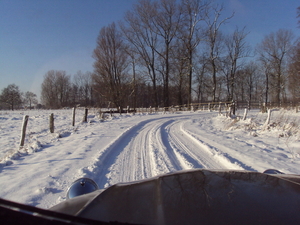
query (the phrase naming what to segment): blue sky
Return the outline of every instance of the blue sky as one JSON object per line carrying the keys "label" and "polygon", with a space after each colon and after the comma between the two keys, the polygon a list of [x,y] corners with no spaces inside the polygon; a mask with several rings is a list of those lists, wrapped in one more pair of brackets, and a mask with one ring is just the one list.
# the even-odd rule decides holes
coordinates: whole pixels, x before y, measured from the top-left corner
{"label": "blue sky", "polygon": [[[0,0],[0,91],[8,85],[14,83],[19,86],[22,92],[31,91],[40,96],[40,87],[46,72],[50,70],[64,70],[70,75],[76,74],[79,69],[83,72],[93,71],[93,62],[92,53],[96,45],[96,39],[102,27],[122,19],[125,12],[130,9],[137,0]],[[230,15],[235,10],[235,15],[226,26],[226,31],[234,30],[236,26],[241,28],[245,26],[249,34],[247,39],[253,47],[262,40],[264,36],[281,28],[293,30],[295,36],[300,37],[300,30],[297,26],[296,9],[300,4],[300,0],[215,0],[219,3],[224,3],[224,16]]]}

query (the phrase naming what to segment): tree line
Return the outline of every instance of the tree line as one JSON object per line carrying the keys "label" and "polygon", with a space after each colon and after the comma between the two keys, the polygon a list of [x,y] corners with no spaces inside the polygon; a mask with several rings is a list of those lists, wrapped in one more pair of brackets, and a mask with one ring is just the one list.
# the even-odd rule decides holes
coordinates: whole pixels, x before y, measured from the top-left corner
{"label": "tree line", "polygon": [[236,29],[231,33],[224,32],[224,26],[235,14],[223,15],[224,9],[222,5],[216,4],[212,1],[192,0],[161,0],[155,1],[141,0],[129,11],[125,15],[122,22],[109,24],[100,30],[93,56],[95,60],[93,78],[93,89],[102,102],[108,101],[119,107],[126,105],[150,106],[154,107],[189,104],[193,102],[218,101],[237,101],[273,103],[279,105],[289,102],[299,102],[300,98],[299,91],[300,75],[298,70],[300,45],[299,40],[290,30],[282,29],[266,35],[262,41],[255,49],[251,49],[246,40],[248,33],[245,27]]}
{"label": "tree line", "polygon": [[174,0],[167,0],[151,1],[143,0],[134,5],[132,9],[126,13],[122,22],[111,24],[102,28],[99,34],[93,56],[95,60],[93,79],[95,93],[101,97],[103,101],[111,101],[115,106],[134,105],[150,105],[155,107],[188,104],[192,102],[217,101],[252,101],[271,102],[278,104],[292,101],[297,102],[300,96],[296,93],[299,82],[299,73],[295,67],[299,64],[299,41],[291,31],[283,29],[265,36],[261,43],[255,49],[251,49],[246,41],[248,33],[245,28],[237,28],[231,33],[225,33],[222,29],[224,25],[230,21],[234,14],[223,16],[223,5],[215,5],[212,1],[190,0],[183,0],[179,2]]}
{"label": "tree line", "polygon": [[[231,33],[225,32],[226,25],[235,14],[224,15],[224,6],[216,4],[213,0],[139,0],[124,16],[121,22],[114,22],[101,28],[93,54],[94,62],[94,72],[79,72],[71,77],[64,71],[51,70],[46,73],[41,88],[41,101],[48,108],[72,107],[79,104],[83,106],[112,107],[168,107],[172,105],[182,105],[197,102],[239,101],[248,103],[257,102],[281,105],[288,102],[298,103],[300,99],[300,69],[300,41],[290,30],[280,29],[265,36],[259,45],[252,49],[246,41],[249,32],[245,27],[237,28]],[[296,14],[300,17],[300,6]]]}
{"label": "tree line", "polygon": [[24,93],[21,92],[18,86],[14,84],[10,84],[5,88],[2,91],[0,95],[0,109],[8,109],[12,110],[22,108],[20,107],[25,107],[31,109],[34,105],[38,103],[37,99],[37,95],[32,92],[28,91]]}

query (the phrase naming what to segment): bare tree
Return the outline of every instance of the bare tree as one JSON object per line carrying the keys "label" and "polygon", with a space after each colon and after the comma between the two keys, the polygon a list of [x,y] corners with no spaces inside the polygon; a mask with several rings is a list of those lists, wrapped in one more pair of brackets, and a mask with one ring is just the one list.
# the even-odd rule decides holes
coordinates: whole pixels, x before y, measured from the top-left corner
{"label": "bare tree", "polygon": [[260,58],[260,70],[263,75],[264,73],[264,88],[263,101],[266,106],[269,101],[270,83],[272,71],[271,64],[264,58]]}
{"label": "bare tree", "polygon": [[217,66],[220,55],[222,48],[221,43],[222,45],[222,36],[220,30],[221,25],[225,23],[231,18],[232,18],[234,14],[221,20],[220,16],[224,8],[223,9],[223,6],[216,5],[218,6],[213,6],[209,9],[206,12],[205,17],[205,21],[207,25],[206,36],[206,41],[208,48],[209,56],[209,60],[211,72],[212,82],[213,86],[212,87],[212,101],[216,101],[217,81],[217,76],[218,68]]}
{"label": "bare tree", "polygon": [[41,86],[41,100],[43,104],[47,107],[52,108],[57,108],[58,106],[58,100],[56,95],[55,78],[55,72],[56,71],[52,70],[46,73],[44,77],[44,80]]}
{"label": "bare tree", "polygon": [[258,87],[257,82],[259,82],[260,81],[258,71],[258,66],[253,61],[249,61],[251,62],[246,63],[236,71],[236,81],[238,84],[234,93],[234,98],[239,101],[243,102],[243,103],[247,101],[248,103],[248,107],[250,110],[253,99],[253,98],[257,98],[257,96],[255,96],[257,85]]}
{"label": "bare tree", "polygon": [[202,31],[200,23],[204,18],[205,12],[209,6],[208,2],[201,0],[182,0],[181,4],[183,16],[182,23],[180,27],[179,37],[183,42],[187,50],[186,56],[188,63],[187,68],[188,66],[188,102],[189,108],[192,101],[192,83],[193,77],[194,59],[196,52],[198,46],[202,38]]}
{"label": "bare tree", "polygon": [[277,104],[281,104],[285,100],[286,88],[287,68],[287,64],[288,56],[294,45],[294,36],[292,32],[293,31],[281,29],[275,33],[271,33],[264,38],[262,42],[258,45],[257,50],[259,54],[261,60],[270,70],[269,72],[271,80],[269,81],[272,85],[272,95],[273,99]]}
{"label": "bare tree", "polygon": [[0,97],[0,101],[9,105],[11,110],[13,110],[22,103],[22,94],[20,91],[18,86],[14,84],[11,84],[2,90]]}
{"label": "bare tree", "polygon": [[138,56],[136,61],[134,58],[134,65],[139,64],[142,68],[146,68],[146,72],[145,72],[150,79],[152,84],[153,91],[152,96],[153,106],[158,107],[159,104],[158,99],[157,82],[158,84],[157,69],[157,61],[158,35],[149,28],[153,25],[150,22],[154,15],[153,5],[151,1],[139,1],[134,7],[132,11],[128,11],[125,16],[125,23],[121,23],[121,29],[127,40],[132,46],[131,50],[134,52],[130,55],[135,54]]}
{"label": "bare tree", "polygon": [[153,97],[155,106],[157,107],[159,103],[157,86],[161,80],[163,84],[163,105],[167,107],[170,105],[169,88],[169,84],[171,65],[171,54],[172,44],[176,38],[180,26],[181,16],[181,11],[179,6],[175,0],[162,0],[158,1],[142,0],[137,3],[132,11],[130,11],[126,14],[125,19],[126,24],[122,24],[122,29],[128,41],[134,46],[134,50],[139,55],[141,59],[140,63],[146,70],[147,75],[150,77],[153,88]]}
{"label": "bare tree", "polygon": [[297,104],[300,100],[300,57],[300,43],[299,41],[297,46],[293,51],[293,55],[292,53],[291,61],[289,64],[289,69],[288,84],[289,92],[291,93],[293,102]]}
{"label": "bare tree", "polygon": [[97,45],[93,55],[94,59],[96,60],[94,64],[95,73],[93,78],[95,85],[95,91],[102,96],[108,101],[110,101],[114,103],[116,107],[123,107],[126,99],[128,95],[128,89],[130,81],[130,77],[128,76],[127,69],[129,65],[129,56],[126,49],[127,47],[124,42],[122,38],[122,34],[117,30],[115,23],[108,26],[101,29],[97,41]]}
{"label": "bare tree", "polygon": [[228,96],[228,100],[232,102],[235,90],[234,89],[236,85],[236,73],[239,68],[241,65],[239,64],[239,60],[245,57],[248,57],[250,49],[247,45],[245,39],[247,35],[247,34],[244,27],[241,31],[237,27],[236,30],[225,38],[225,47],[227,55],[225,59],[225,63],[228,67],[228,71],[226,71],[226,80]]}
{"label": "bare tree", "polygon": [[43,84],[42,82],[41,91],[41,97],[42,103],[46,105],[46,107],[51,108],[58,108],[68,106],[70,103],[70,89],[71,87],[70,76],[66,75],[66,71],[60,71],[50,70],[45,74]]}
{"label": "bare tree", "polygon": [[83,102],[84,96],[84,75],[81,71],[77,71],[77,72],[73,77],[72,94],[73,100],[75,105],[76,104],[81,104]]}
{"label": "bare tree", "polygon": [[190,71],[189,68],[189,62],[187,55],[188,55],[188,51],[185,44],[180,40],[178,38],[176,41],[176,47],[175,49],[171,51],[172,55],[172,63],[171,72],[172,76],[170,78],[170,85],[174,88],[172,92],[171,97],[170,95],[173,104],[181,105],[189,103],[189,79],[188,75]]}
{"label": "bare tree", "polygon": [[38,103],[37,99],[37,95],[32,92],[28,91],[25,93],[25,101],[28,105],[29,103],[29,109],[31,109],[32,105],[32,104],[36,104]]}
{"label": "bare tree", "polygon": [[195,66],[196,78],[196,82],[197,86],[195,91],[197,95],[197,101],[200,103],[204,101],[207,101],[210,94],[209,95],[210,91],[212,85],[209,84],[211,80],[210,78],[209,69],[208,64],[209,66],[209,61],[206,55],[204,54],[198,58],[198,62]]}
{"label": "bare tree", "polygon": [[87,106],[92,104],[92,96],[93,91],[92,88],[92,73],[90,72],[83,73],[80,71],[79,71],[74,75],[73,94],[74,102],[78,103],[84,106]]}
{"label": "bare tree", "polygon": [[[220,57],[221,45],[223,40],[220,30],[220,26],[233,16],[221,20],[219,16],[224,7],[212,6],[209,1],[199,0],[181,0],[181,2],[174,0],[161,0],[155,1],[145,0],[141,0],[134,6],[133,10],[128,12],[125,17],[125,22],[121,24],[121,28],[128,42],[132,47],[133,51],[137,54],[139,59],[135,60],[140,68],[144,69],[151,81],[153,93],[154,105],[158,107],[159,101],[159,96],[158,85],[163,84],[163,105],[167,107],[175,102],[179,104],[192,102],[193,78],[198,62],[195,58],[201,40],[206,40],[207,46],[209,46],[210,58],[210,66],[205,59],[204,71],[207,76],[207,70],[211,68],[213,81],[213,99],[216,99],[217,88],[220,94],[223,91],[221,87],[217,87],[218,61]],[[169,86],[177,92],[172,91],[172,94],[176,93],[176,97],[170,97]]]}
{"label": "bare tree", "polygon": [[156,51],[162,59],[160,71],[163,77],[164,92],[163,90],[164,105],[165,107],[169,107],[170,104],[169,91],[170,63],[170,58],[172,43],[176,37],[179,28],[181,24],[181,15],[182,13],[180,7],[179,8],[175,0],[162,0],[158,3],[154,1],[154,17],[150,21],[153,26],[149,27],[161,38],[162,43],[162,47],[160,51]]}
{"label": "bare tree", "polygon": [[130,49],[129,48],[128,55],[130,56],[131,60],[132,68],[132,72],[133,78],[131,82],[132,85],[129,86],[132,86],[132,93],[131,91],[130,96],[134,95],[133,96],[133,98],[131,102],[135,112],[136,109],[137,97],[136,83],[137,79],[136,74],[136,55],[134,51]]}
{"label": "bare tree", "polygon": [[67,76],[65,71],[58,71],[56,74],[56,80],[57,94],[59,102],[59,107],[64,107],[69,105],[69,99],[71,83],[69,74]]}

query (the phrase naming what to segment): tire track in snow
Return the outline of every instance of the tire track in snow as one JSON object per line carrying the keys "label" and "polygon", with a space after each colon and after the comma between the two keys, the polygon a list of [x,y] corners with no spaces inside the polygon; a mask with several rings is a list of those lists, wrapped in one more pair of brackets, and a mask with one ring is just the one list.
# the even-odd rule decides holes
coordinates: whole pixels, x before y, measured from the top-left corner
{"label": "tire track in snow", "polygon": [[169,133],[170,142],[172,147],[177,154],[181,160],[183,168],[188,169],[195,168],[218,169],[241,169],[241,167],[235,165],[225,158],[220,159],[220,157],[216,157],[215,150],[211,148],[199,140],[195,138],[191,135],[184,129],[184,125],[186,121],[179,121],[170,125],[168,133]]}
{"label": "tire track in snow", "polygon": [[[161,130],[162,130],[163,144],[168,150],[169,156],[169,157],[174,159],[172,160],[178,165],[180,165],[177,170],[196,168],[201,168],[203,167],[196,159],[195,161],[195,157],[190,154],[188,154],[188,150],[186,145],[184,145],[179,141],[177,136],[182,134],[177,132],[177,127],[173,125],[180,123],[182,123],[175,120],[172,120],[167,123],[165,123]],[[186,152],[182,151],[183,148],[186,148]]]}
{"label": "tire track in snow", "polygon": [[115,162],[111,166],[107,175],[106,174],[107,180],[106,186],[121,182],[127,182],[139,180],[152,177],[161,174],[167,173],[171,171],[176,171],[182,169],[179,164],[176,157],[166,147],[164,143],[165,136],[164,138],[163,128],[170,123],[169,119],[157,119],[157,120],[148,122],[139,127],[139,129],[134,132],[130,132],[131,140],[124,148],[122,152],[117,156]]}
{"label": "tire track in snow", "polygon": [[168,124],[170,119],[166,118],[160,118],[143,121],[123,133],[118,137],[107,147],[103,150],[100,150],[99,156],[92,165],[85,167],[81,171],[82,176],[90,177],[96,181],[100,188],[110,186],[116,183],[134,181],[152,177],[156,175],[173,171],[180,170],[181,168],[176,160],[176,157],[169,154],[163,143],[162,133],[161,129],[164,127],[164,123]]}
{"label": "tire track in snow", "polygon": [[[111,174],[114,169],[113,167],[117,162],[118,157],[121,156],[123,159],[123,161],[126,161],[126,157],[132,158],[132,152],[136,152],[136,150],[130,151],[124,151],[126,146],[130,145],[131,140],[137,135],[144,126],[152,120],[146,120],[130,128],[124,132],[113,141],[110,145],[103,149],[99,151],[99,156],[95,160],[95,161],[92,165],[85,167],[81,169],[82,176],[86,176],[93,179],[98,184],[99,188],[105,188],[111,185],[110,178],[111,180]],[[115,173],[120,173],[115,176],[120,177],[119,182],[124,182],[127,180],[122,180],[122,170],[115,171]],[[131,171],[131,164],[127,164],[127,169]],[[143,143],[141,144],[145,146],[147,144]]]}
{"label": "tire track in snow", "polygon": [[212,156],[217,161],[224,166],[219,168],[221,168],[241,170],[252,170],[254,169],[250,167],[241,161],[237,159],[232,157],[223,151],[221,150],[228,149],[228,147],[216,142],[209,139],[203,137],[199,134],[192,132],[192,129],[189,129],[184,126],[186,124],[182,124],[181,128],[183,132],[187,134],[190,138],[198,142],[200,146],[203,146],[203,148],[211,152]]}
{"label": "tire track in snow", "polygon": [[178,115],[160,118],[143,121],[129,129],[116,138],[110,145],[100,152],[99,156],[92,165],[82,169],[82,173],[96,181],[100,188],[105,188],[114,184],[122,182],[130,182],[152,177],[161,174],[185,169],[198,168],[221,169],[226,169],[230,163],[224,164],[214,156],[214,151],[193,136],[183,128],[186,121],[186,115],[182,117]]}

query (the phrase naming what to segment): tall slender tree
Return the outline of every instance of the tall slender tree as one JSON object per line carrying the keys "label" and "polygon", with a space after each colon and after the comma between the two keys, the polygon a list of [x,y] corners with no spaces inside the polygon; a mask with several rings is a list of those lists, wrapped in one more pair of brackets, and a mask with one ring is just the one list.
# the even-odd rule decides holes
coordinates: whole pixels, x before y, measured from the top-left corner
{"label": "tall slender tree", "polygon": [[155,16],[153,7],[155,7],[151,1],[140,1],[134,6],[133,10],[127,12],[124,19],[124,23],[121,23],[121,27],[122,31],[126,38],[128,42],[132,47],[133,54],[139,55],[138,56],[137,60],[134,61],[136,66],[137,63],[141,68],[145,68],[146,70],[147,77],[149,77],[152,84],[152,103],[154,107],[159,107],[158,92],[157,87],[159,80],[157,72],[157,66],[158,62],[157,58],[158,40],[158,35],[150,28],[152,25],[150,21]]}
{"label": "tall slender tree", "polygon": [[86,72],[84,73],[80,71],[79,71],[74,75],[73,88],[73,99],[75,96],[75,101],[76,103],[80,103],[83,106],[87,106],[92,105],[92,95],[93,91],[92,84],[92,73],[90,72]]}
{"label": "tall slender tree", "polygon": [[170,59],[172,44],[176,37],[178,31],[181,24],[182,15],[182,11],[176,2],[176,0],[162,0],[159,2],[154,2],[154,17],[149,21],[154,25],[150,27],[160,38],[162,42],[162,46],[161,50],[157,51],[162,60],[161,67],[160,71],[163,77],[163,84],[164,88],[163,90],[164,106],[169,108],[170,104],[169,90],[170,66]]}
{"label": "tall slender tree", "polygon": [[94,66],[95,72],[93,79],[95,83],[95,91],[106,99],[106,100],[114,103],[116,107],[120,108],[124,107],[125,101],[128,95],[128,88],[130,81],[130,77],[128,76],[129,56],[127,53],[128,46],[125,44],[121,34],[114,23],[102,28],[98,37],[97,41],[97,45],[94,51],[93,56],[95,60]]}
{"label": "tall slender tree", "polygon": [[235,93],[236,79],[236,73],[239,68],[242,64],[239,64],[240,59],[244,58],[249,56],[250,50],[249,46],[246,43],[245,39],[247,35],[247,34],[244,27],[241,31],[237,27],[236,30],[225,38],[225,50],[226,52],[225,63],[228,69],[226,73],[226,80],[228,96],[228,101],[232,101]]}
{"label": "tall slender tree", "polygon": [[203,30],[201,26],[200,27],[200,22],[204,20],[205,12],[209,6],[208,2],[201,0],[182,0],[181,4],[183,17],[182,21],[182,25],[180,27],[179,38],[183,41],[184,45],[187,50],[186,58],[188,62],[188,102],[189,108],[192,101],[192,85],[194,66],[194,58],[196,54],[197,48],[201,40],[204,39],[203,34]]}
{"label": "tall slender tree", "polygon": [[300,100],[300,56],[300,41],[299,41],[296,48],[293,49],[291,60],[289,64],[288,73],[288,84],[289,90],[291,94],[292,99],[294,103],[298,103]]}
{"label": "tall slender tree", "polygon": [[220,29],[221,26],[234,16],[234,13],[230,16],[223,19],[220,18],[221,14],[224,9],[225,8],[221,5],[222,6],[217,5],[213,5],[206,11],[205,16],[205,21],[207,26],[206,33],[206,41],[208,48],[209,66],[211,71],[212,83],[212,100],[214,103],[217,99],[217,78],[218,66],[218,62],[222,48],[222,35]]}

